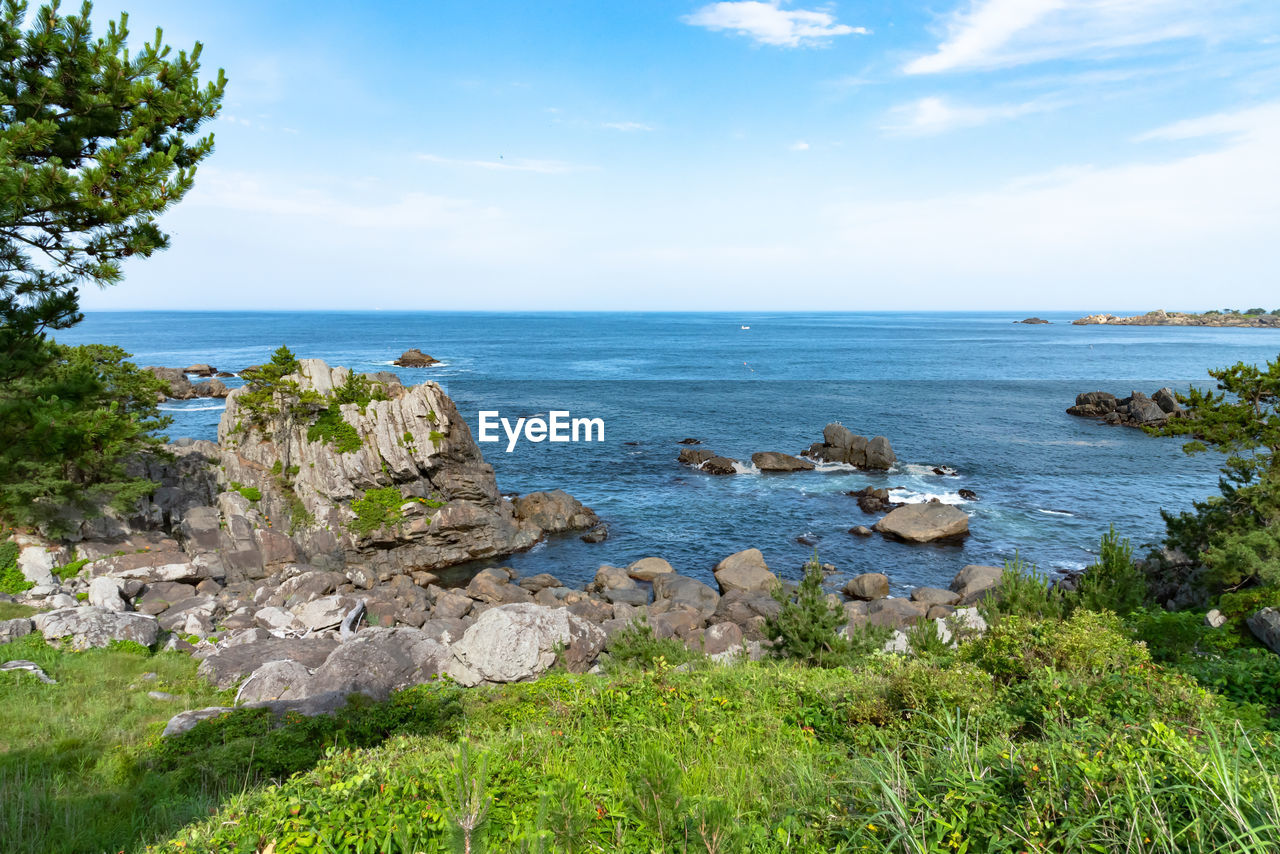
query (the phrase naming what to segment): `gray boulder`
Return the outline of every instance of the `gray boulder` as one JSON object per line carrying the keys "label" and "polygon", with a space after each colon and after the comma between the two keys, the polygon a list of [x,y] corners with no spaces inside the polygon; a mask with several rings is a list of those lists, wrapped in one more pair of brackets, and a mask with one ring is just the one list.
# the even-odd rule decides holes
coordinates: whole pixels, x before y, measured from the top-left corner
{"label": "gray boulder", "polygon": [[866,455],[866,468],[886,470],[892,467],[898,460],[887,438],[880,436],[876,436],[867,442]]}
{"label": "gray boulder", "polygon": [[898,598],[884,598],[870,602],[867,607],[867,620],[871,625],[896,629],[904,628],[926,618],[928,609],[921,604]]}
{"label": "gray boulder", "polygon": [[[268,709],[272,714],[276,726],[282,725],[287,719],[287,714],[292,713],[310,717],[334,713],[348,704],[348,694],[341,692],[331,692],[326,694],[314,695],[303,699],[264,701],[247,704],[238,708],[247,709]],[[171,737],[184,733],[203,721],[219,717],[236,709],[229,707],[211,707],[204,709],[183,712],[171,718],[162,733],[162,737]]]}
{"label": "gray boulder", "polygon": [[450,657],[447,646],[418,629],[408,628],[368,628],[358,633],[354,639],[338,646],[314,672],[305,687],[306,696],[335,691],[362,693],[375,699],[385,699],[393,692],[409,686],[425,683],[443,671]]}
{"label": "gray boulder", "polygon": [[16,618],[0,622],[0,644],[7,644],[31,633],[34,628],[33,621],[28,618]]}
{"label": "gray boulder", "polygon": [[253,672],[241,686],[236,699],[240,702],[250,703],[286,699],[301,699],[311,676],[311,670],[304,665],[296,661],[286,659],[267,662]]}
{"label": "gray boulder", "polygon": [[1269,607],[1261,610],[1248,618],[1246,622],[1250,630],[1261,643],[1273,652],[1280,654],[1280,609]]}
{"label": "gray boulder", "polygon": [[914,543],[921,543],[963,537],[969,533],[969,516],[963,511],[950,505],[938,503],[906,505],[896,508],[875,524],[874,529],[888,536]]}
{"label": "gray boulder", "polygon": [[557,661],[557,650],[566,668],[579,673],[589,668],[603,647],[606,634],[601,628],[561,608],[549,608],[534,604],[512,604],[493,608],[483,613],[452,648],[452,656],[446,666],[447,672],[460,683],[468,686],[486,682],[503,683],[529,680],[543,673]]}
{"label": "gray boulder", "polygon": [[953,606],[958,604],[962,598],[960,594],[947,590],[930,587],[922,587],[913,590],[910,596],[911,600],[928,606],[939,605]]}
{"label": "gray boulder", "polygon": [[515,515],[520,520],[537,526],[543,533],[550,534],[589,529],[600,523],[596,514],[564,491],[558,489],[546,492],[534,492],[517,498],[514,502]]}
{"label": "gray boulder", "polygon": [[113,641],[132,641],[147,647],[154,645],[158,638],[159,626],[154,617],[130,612],[116,612],[91,606],[76,608],[67,608],[38,614],[33,617],[35,628],[42,633],[47,640],[70,638],[72,649],[81,650],[93,647],[105,647]]}
{"label": "gray boulder", "polygon": [[950,589],[961,597],[960,604],[968,605],[979,600],[990,590],[998,585],[1003,575],[1003,567],[981,565],[966,565],[954,577],[950,585]]}
{"label": "gray boulder", "polygon": [[778,583],[778,578],[768,567],[759,548],[751,548],[726,557],[715,567],[714,576],[720,588],[721,595],[736,591],[770,593]]}
{"label": "gray boulder", "polygon": [[319,668],[338,646],[337,640],[328,636],[318,636],[303,638],[283,638],[254,636],[245,642],[223,645],[213,654],[205,658],[198,667],[197,673],[220,689],[227,689],[269,661],[288,659],[293,660],[309,668]]}
{"label": "gray boulder", "polygon": [[812,462],[780,452],[757,452],[752,455],[751,459],[754,466],[762,472],[788,472],[813,470],[815,466]]}
{"label": "gray boulder", "polygon": [[104,576],[95,578],[90,581],[88,593],[88,601],[91,606],[115,612],[128,611],[128,604],[123,595],[122,586],[116,579]]}

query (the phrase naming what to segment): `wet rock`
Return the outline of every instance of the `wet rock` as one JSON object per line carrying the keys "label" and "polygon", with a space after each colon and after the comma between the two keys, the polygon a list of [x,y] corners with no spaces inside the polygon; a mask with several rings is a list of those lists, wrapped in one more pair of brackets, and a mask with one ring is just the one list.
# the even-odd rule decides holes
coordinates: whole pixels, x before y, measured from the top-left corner
{"label": "wet rock", "polygon": [[704,462],[701,466],[701,470],[710,474],[717,475],[731,475],[737,473],[737,461],[731,458],[719,456],[714,456]]}
{"label": "wet rock", "polygon": [[546,492],[536,492],[517,498],[514,502],[515,514],[518,519],[534,524],[544,533],[551,534],[592,528],[599,524],[599,520],[595,513],[562,490],[558,489]]}
{"label": "wet rock", "polygon": [[823,441],[810,447],[807,456],[828,462],[844,463],[863,468],[880,469],[889,469],[896,461],[896,457],[888,440],[882,435],[869,440],[865,437],[854,433],[839,423],[827,424],[823,431]]}
{"label": "wet rock", "polygon": [[686,448],[681,450],[678,456],[677,461],[682,464],[694,467],[698,467],[717,456],[713,451],[703,449]]}
{"label": "wet rock", "polygon": [[686,445],[701,445],[701,440],[694,438],[689,438],[685,438],[678,441],[677,444]]}
{"label": "wet rock", "polygon": [[608,536],[608,526],[604,524],[598,524],[583,533],[580,538],[583,542],[592,543],[597,543],[605,541]]}
{"label": "wet rock", "polygon": [[848,533],[860,537],[869,537],[873,535],[873,531],[868,527],[859,525],[849,529]]}
{"label": "wet rock", "polygon": [[963,537],[969,533],[968,515],[954,506],[938,503],[906,505],[896,508],[875,524],[874,529],[886,535],[913,543],[922,543]]}
{"label": "wet rock", "polygon": [[438,360],[424,353],[419,348],[412,348],[400,354],[402,355],[392,363],[400,367],[411,367],[415,368],[428,367],[438,364]]}
{"label": "wet rock", "polygon": [[813,470],[815,466],[812,462],[780,452],[756,452],[751,458],[753,465],[762,472],[788,472]]}

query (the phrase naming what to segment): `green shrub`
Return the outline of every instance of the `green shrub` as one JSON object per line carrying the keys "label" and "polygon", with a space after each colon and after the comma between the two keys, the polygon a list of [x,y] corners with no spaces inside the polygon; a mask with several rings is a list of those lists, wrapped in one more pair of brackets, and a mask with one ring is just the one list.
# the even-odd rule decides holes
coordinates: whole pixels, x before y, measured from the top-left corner
{"label": "green shrub", "polygon": [[1240,620],[1248,618],[1263,608],[1272,607],[1280,608],[1280,588],[1272,586],[1260,586],[1222,594],[1217,601],[1217,606],[1223,615],[1233,620]]}
{"label": "green shrub", "polygon": [[992,625],[1004,617],[1016,615],[1036,619],[1061,619],[1067,614],[1069,605],[1066,594],[1033,565],[1024,564],[1020,556],[1016,555],[1014,559],[1006,562],[999,585],[978,605],[981,615]]}
{"label": "green shrub", "polygon": [[1147,598],[1147,585],[1144,575],[1132,562],[1132,548],[1128,539],[1120,540],[1113,525],[1109,532],[1102,537],[1098,560],[1086,569],[1079,581],[1076,596],[1079,606],[1094,611],[1106,610],[1123,616],[1132,613],[1140,607]]}
{"label": "green shrub", "polygon": [[351,453],[359,450],[362,446],[362,441],[356,429],[342,417],[340,406],[337,402],[333,402],[326,409],[322,410],[308,429],[307,438],[308,442],[324,442],[330,444],[340,453]]}
{"label": "green shrub", "polygon": [[610,640],[609,649],[609,669],[614,670],[630,667],[648,669],[656,667],[674,666],[702,658],[700,654],[689,649],[683,641],[677,638],[656,638],[652,626],[645,621],[637,619]]}
{"label": "green shrub", "polygon": [[359,535],[365,536],[386,526],[394,524],[402,518],[401,507],[406,500],[396,487],[383,487],[366,491],[363,497],[351,502],[351,508],[356,514],[356,518],[349,523],[348,528]]}
{"label": "green shrub", "polygon": [[15,595],[35,587],[34,583],[26,579],[17,564],[19,549],[16,543],[7,540],[0,543],[0,593]]}
{"label": "green shrub", "polygon": [[772,654],[777,657],[791,659],[818,666],[838,666],[848,662],[850,654],[849,641],[838,632],[847,623],[843,609],[827,600],[823,587],[824,575],[816,553],[805,565],[803,578],[794,593],[789,593],[780,585],[772,593],[781,606],[777,614],[767,620],[764,629],[766,637],[773,641]]}
{"label": "green shrub", "polygon": [[89,559],[76,559],[62,566],[54,567],[51,571],[53,575],[64,581],[76,577],[86,565],[91,562]]}
{"label": "green shrub", "polygon": [[236,491],[242,496],[251,502],[257,502],[261,500],[262,496],[261,492],[257,487],[249,486],[243,486],[241,487],[236,487]]}

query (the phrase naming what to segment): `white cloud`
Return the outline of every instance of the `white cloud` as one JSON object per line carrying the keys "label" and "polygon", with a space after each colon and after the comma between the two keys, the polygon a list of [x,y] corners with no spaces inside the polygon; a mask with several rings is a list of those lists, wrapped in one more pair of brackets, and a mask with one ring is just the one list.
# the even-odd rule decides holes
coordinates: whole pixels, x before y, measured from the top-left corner
{"label": "white cloud", "polygon": [[810,143],[802,140],[798,140],[789,146],[789,150],[796,152],[808,151],[811,147]]}
{"label": "white cloud", "polygon": [[621,121],[619,122],[607,122],[602,124],[602,128],[626,132],[651,131],[655,128],[646,123],[627,121]]}
{"label": "white cloud", "polygon": [[780,0],[765,2],[758,0],[734,0],[734,2],[715,2],[702,7],[682,19],[685,23],[717,31],[727,30],[749,37],[762,44],[789,47],[797,47],[824,43],[832,37],[853,34],[869,34],[869,29],[837,23],[832,12],[818,10],[784,9]]}
{"label": "white cloud", "polygon": [[969,0],[968,5],[952,13],[945,21],[946,35],[934,52],[911,61],[903,69],[910,75],[1013,66],[1048,59],[1092,55],[1188,37],[1207,37],[1222,26],[1230,7],[1240,5],[1240,0],[1223,0],[1219,3],[1204,3],[1199,0]]}
{"label": "white cloud", "polygon": [[1216,149],[1192,155],[1102,168],[1082,166],[1029,177],[988,191],[931,197],[911,201],[845,204],[828,211],[842,223],[834,243],[870,280],[922,284],[939,281],[971,285],[988,305],[1006,293],[1030,303],[1027,288],[1041,294],[1041,303],[1083,307],[1084,299],[1132,306],[1165,293],[1220,293],[1225,284],[1241,294],[1264,291],[1270,285],[1257,277],[1274,255],[1274,236],[1280,228],[1280,160],[1273,155],[1280,146],[1280,101],[1259,107],[1175,124],[1146,135],[1151,139],[1176,139],[1230,133]]}
{"label": "white cloud", "polygon": [[494,160],[481,160],[450,158],[425,153],[416,155],[418,160],[443,165],[476,168],[493,171],[516,171],[546,174],[561,174],[594,168],[556,160],[544,160],[515,158],[509,160],[504,157]]}
{"label": "white cloud", "polygon": [[894,108],[891,112],[892,120],[881,128],[890,134],[905,136],[924,136],[942,133],[960,128],[975,127],[998,121],[1010,120],[1022,116],[1051,109],[1053,105],[1043,101],[977,107],[951,104],[939,97],[926,97]]}

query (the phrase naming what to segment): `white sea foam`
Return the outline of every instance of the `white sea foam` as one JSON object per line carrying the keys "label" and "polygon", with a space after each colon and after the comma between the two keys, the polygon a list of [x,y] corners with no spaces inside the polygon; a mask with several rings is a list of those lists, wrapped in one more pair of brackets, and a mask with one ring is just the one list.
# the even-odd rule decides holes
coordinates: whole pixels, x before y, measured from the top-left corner
{"label": "white sea foam", "polygon": [[183,412],[218,411],[226,409],[225,404],[221,405],[205,406],[169,406],[161,405],[157,408],[163,411]]}
{"label": "white sea foam", "polygon": [[1066,511],[1047,509],[1041,508],[1037,508],[1037,512],[1048,515],[1071,517],[1074,517],[1073,513]]}
{"label": "white sea foam", "polygon": [[921,464],[912,464],[908,463],[897,467],[897,470],[907,475],[921,477],[934,477],[939,476],[935,469],[940,470],[944,475],[955,476],[955,470],[948,466],[941,465]]}
{"label": "white sea foam", "polygon": [[957,493],[948,492],[938,493],[914,491],[904,487],[897,487],[889,490],[894,500],[904,503],[912,504],[919,503],[927,503],[935,499],[944,504],[957,505],[969,502]]}
{"label": "white sea foam", "polygon": [[761,474],[760,470],[755,465],[750,463],[734,462],[734,469],[737,474]]}
{"label": "white sea foam", "polygon": [[858,472],[860,469],[853,465],[841,462],[829,462],[810,459],[815,464],[815,471],[821,472],[842,473]]}

